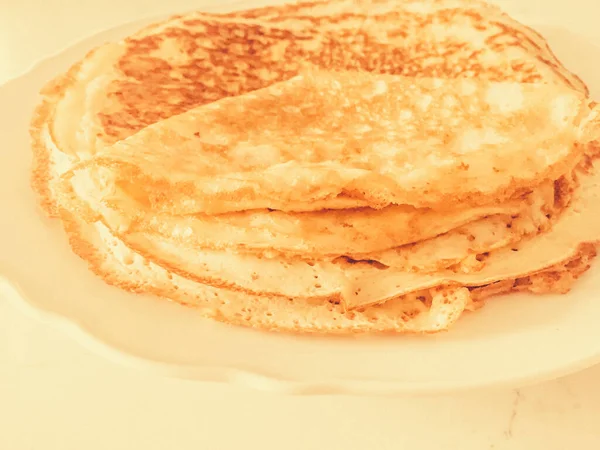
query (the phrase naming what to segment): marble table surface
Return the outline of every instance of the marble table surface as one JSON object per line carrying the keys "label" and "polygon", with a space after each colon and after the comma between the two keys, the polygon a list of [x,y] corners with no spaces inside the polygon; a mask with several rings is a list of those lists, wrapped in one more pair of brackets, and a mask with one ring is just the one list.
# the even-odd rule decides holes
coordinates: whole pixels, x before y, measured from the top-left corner
{"label": "marble table surface", "polygon": [[[525,450],[600,449],[600,366],[565,378],[517,390],[483,390],[444,396],[377,398],[355,397],[282,397],[219,384],[208,384],[165,378],[116,365],[90,352],[51,326],[34,320],[0,297],[0,450],[94,450],[229,449],[248,448],[300,450],[311,449],[398,449]],[[0,83],[24,71],[36,60],[59,50],[81,37],[134,19],[200,7],[203,1],[179,0],[106,0],[100,3],[89,0],[0,0]],[[575,29],[600,43],[600,32],[597,28],[597,0],[532,0],[501,3],[512,13],[538,16],[549,22]]]}

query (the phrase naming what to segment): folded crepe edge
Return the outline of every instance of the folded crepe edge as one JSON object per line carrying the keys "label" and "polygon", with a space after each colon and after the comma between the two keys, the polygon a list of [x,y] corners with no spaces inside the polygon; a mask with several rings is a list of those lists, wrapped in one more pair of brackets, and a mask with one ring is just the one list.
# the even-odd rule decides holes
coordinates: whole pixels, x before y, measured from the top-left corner
{"label": "folded crepe edge", "polygon": [[[258,297],[201,285],[164,270],[160,266],[156,268],[163,280],[132,277],[130,273],[122,272],[106,266],[107,260],[101,249],[88,239],[72,212],[62,209],[61,213],[70,244],[74,252],[87,263],[90,270],[109,284],[134,293],[151,295],[165,298],[185,306],[194,307],[201,316],[229,324],[260,329],[300,334],[345,335],[362,333],[420,335],[445,331],[466,311],[477,309],[489,298],[515,291],[545,294],[551,292],[566,293],[578,277],[589,268],[589,263],[596,255],[595,245],[583,245],[581,253],[565,264],[528,277],[502,281],[492,285],[476,287],[472,289],[450,286],[430,291],[431,295],[437,294],[440,307],[446,304],[445,312],[447,319],[443,326],[416,329],[405,322],[411,318],[395,316],[394,301],[354,311],[345,311],[341,305],[325,301],[316,302],[307,300],[270,297]],[[144,264],[154,267],[154,262],[146,260]],[[536,289],[541,280],[542,289]],[[319,321],[319,314],[326,315]],[[282,311],[286,317],[278,317]]]}
{"label": "folded crepe edge", "polygon": [[[263,291],[215,276],[209,273],[200,275],[175,263],[168,257],[162,256],[150,250],[125,233],[112,229],[102,214],[94,211],[67,186],[62,191],[70,194],[69,200],[74,201],[70,208],[74,210],[88,222],[100,221],[120,240],[132,250],[148,260],[152,261],[170,272],[198,283],[237,292],[264,298],[279,297],[288,298],[287,294],[269,291]],[[341,302],[344,307],[351,310],[377,304],[383,304],[405,295],[422,290],[432,289],[442,286],[459,286],[468,287],[494,283],[503,278],[491,276],[475,281],[460,281],[453,278],[460,278],[460,273],[452,277],[438,277],[426,282],[422,281],[408,291],[400,289],[395,293],[388,296],[379,296],[371,302],[362,301],[356,304],[351,301],[356,282],[345,283],[342,274],[340,280],[340,288],[337,292],[326,295],[309,295],[298,297],[304,300],[328,301]],[[513,279],[531,276],[549,270],[576,256],[580,251],[580,246],[586,242],[574,242],[568,252],[553,260],[537,266],[526,272],[521,272],[509,275],[507,279]],[[82,162],[80,167],[86,167],[91,161]],[[65,174],[65,183],[69,181],[70,174]],[[585,167],[586,160],[580,163]],[[556,219],[560,221],[561,216],[558,215]]]}

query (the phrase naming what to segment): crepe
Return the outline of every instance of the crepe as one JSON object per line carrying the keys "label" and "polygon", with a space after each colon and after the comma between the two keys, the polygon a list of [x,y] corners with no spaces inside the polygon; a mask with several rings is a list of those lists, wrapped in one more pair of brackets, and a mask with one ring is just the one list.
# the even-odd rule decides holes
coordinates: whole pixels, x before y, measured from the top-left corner
{"label": "crepe", "polygon": [[486,298],[514,291],[541,293],[555,292],[567,293],[577,278],[587,270],[596,253],[593,245],[583,246],[577,256],[564,263],[534,275],[475,288],[471,290],[449,286],[401,297],[384,303],[349,311],[341,304],[331,301],[256,296],[212,287],[192,281],[173,273],[132,251],[99,222],[91,224],[81,221],[63,209],[63,218],[69,233],[70,243],[75,253],[88,262],[91,270],[110,284],[132,292],[150,294],[165,298],[193,308],[201,316],[231,324],[267,330],[303,333],[338,334],[361,333],[390,333],[413,334],[432,333],[447,330],[467,310],[479,309]]}
{"label": "crepe", "polygon": [[[554,182],[547,182],[518,198],[502,204],[495,204],[472,208],[460,207],[454,210],[440,211],[403,206],[393,206],[379,210],[366,208],[347,210],[327,210],[316,212],[291,214],[278,211],[256,210],[224,215],[172,215],[155,211],[133,186],[133,191],[119,188],[115,179],[119,172],[106,167],[98,167],[95,163],[100,157],[76,167],[64,176],[67,186],[62,190],[67,194],[63,202],[70,209],[76,208],[85,221],[102,220],[121,235],[144,232],[174,239],[182,246],[198,249],[248,251],[253,253],[318,258],[348,256],[357,259],[381,260],[375,253],[428,239],[429,244],[413,250],[424,254],[436,243],[430,239],[461,226],[467,227],[458,234],[471,235],[468,224],[488,216],[500,216],[511,222],[518,216],[517,225],[511,228],[511,240],[528,233],[527,228],[540,228],[547,220],[546,215],[555,214],[559,211],[566,192],[555,193]],[[393,259],[393,252],[388,252],[380,258]],[[93,204],[101,204],[103,209],[100,214]],[[474,237],[471,244],[481,246]]]}
{"label": "crepe", "polygon": [[154,210],[178,215],[200,213],[213,214],[267,208],[283,211],[307,210],[316,202],[323,208],[333,209],[339,199],[355,199],[358,204],[378,208],[394,204],[442,210],[449,204],[476,206],[505,201],[544,180],[557,179],[575,165],[584,148],[579,144],[587,124],[594,116],[587,99],[570,89],[544,84],[497,83],[471,79],[434,79],[376,75],[368,73],[317,71],[244,95],[221,100],[160,122],[117,144],[93,160],[95,165],[112,169],[121,188],[147,200]]}
{"label": "crepe", "polygon": [[[544,233],[536,234],[512,247],[501,247],[508,242],[499,243],[494,239],[488,244],[498,249],[485,254],[485,266],[477,271],[440,270],[433,272],[415,272],[364,262],[350,261],[346,258],[332,261],[306,261],[283,258],[266,258],[248,254],[198,249],[183,245],[173,237],[157,236],[146,232],[116,233],[129,247],[172,272],[201,283],[256,295],[314,299],[339,299],[350,309],[383,302],[416,291],[448,285],[478,286],[506,279],[513,279],[532,274],[562,263],[577,256],[581,244],[596,241],[600,228],[599,176],[593,165],[588,166],[587,157],[576,172],[578,186],[572,195],[572,200],[560,215],[554,218],[551,229]],[[106,215],[102,200],[88,206],[102,217]],[[459,259],[468,257],[470,248],[464,253],[458,251]],[[538,232],[548,226],[537,225],[532,232]],[[477,238],[472,243],[477,245]]]}
{"label": "crepe", "polygon": [[[76,167],[66,177],[71,195],[63,201],[68,209],[81,197],[84,204],[76,207],[88,221],[101,220],[123,237],[143,234],[147,242],[154,234],[176,246],[196,251],[229,249],[287,256],[294,255],[310,259],[342,256],[360,260],[374,260],[395,268],[427,270],[446,268],[461,262],[469,257],[511,244],[522,237],[545,229],[551,215],[556,215],[560,208],[555,205],[557,197],[552,181],[506,204],[492,204],[477,208],[460,207],[453,211],[421,210],[404,206],[390,207],[379,211],[366,209],[297,214],[286,214],[279,211],[248,211],[244,213],[214,216],[204,215],[179,216],[179,209],[172,216],[151,202],[145,192],[157,185],[166,192],[158,197],[173,201],[179,193],[176,185],[172,192],[165,191],[176,184],[166,179],[153,184],[149,180],[156,173],[137,178],[131,171],[156,169],[179,181],[182,173],[172,166],[172,160],[181,163],[194,181],[199,171],[191,159],[203,164],[207,158],[187,136],[197,134],[199,127],[214,128],[212,123],[203,117],[207,107],[201,107],[183,115],[161,122],[114,146],[110,151]],[[531,102],[529,110],[518,110],[520,121],[549,122],[540,114],[544,109]],[[503,84],[463,80],[453,81],[451,85],[494,88]],[[544,101],[557,93],[551,86],[531,86]],[[303,129],[295,127],[292,134],[284,125],[283,129],[291,141],[302,144]],[[431,116],[430,111],[420,112],[415,109],[414,121],[420,123]],[[443,124],[436,123],[435,132],[446,138],[450,134]],[[204,198],[206,194],[188,189],[191,201]],[[273,138],[259,121],[257,135],[267,134],[272,142]],[[240,124],[228,108],[227,113],[236,129]],[[232,268],[244,264],[253,268],[252,260],[242,263],[232,260]],[[336,82],[340,74],[320,74],[325,81],[330,77]],[[218,285],[227,284],[227,274],[212,282]],[[311,127],[310,119],[322,125],[318,117],[303,117]],[[523,145],[519,150],[523,159],[530,158]],[[411,83],[431,85],[430,80],[420,79]],[[576,148],[573,141],[565,140],[566,149]],[[279,119],[280,111],[274,107],[269,112]],[[128,168],[137,160],[144,168]],[[413,144],[414,139],[408,135],[402,142]],[[425,241],[408,248],[400,247],[417,241]],[[85,202],[103,205],[101,211]],[[535,141],[528,150],[539,151]],[[120,165],[128,157],[129,161],[123,171]],[[168,141],[158,139],[162,134],[172,138]],[[428,133],[428,143],[435,137],[435,133]],[[526,114],[530,110],[535,110],[533,119]],[[396,125],[404,128],[406,124],[398,120]],[[550,131],[555,136],[561,133],[554,128]],[[548,139],[538,133],[541,143]],[[151,160],[165,154],[164,160]],[[512,178],[511,172],[504,172],[505,176]],[[244,97],[230,100],[242,102]],[[328,143],[332,140],[325,137],[323,142]],[[374,75],[367,75],[369,83]],[[485,216],[496,216],[477,221]],[[457,232],[448,232],[462,226]],[[284,102],[288,109],[292,103]],[[500,116],[507,121],[506,113]]]}
{"label": "crepe", "polygon": [[45,210],[51,216],[57,215],[54,191],[58,177],[75,163],[155,122],[222,98],[249,92],[295,76],[306,62],[323,68],[352,69],[419,76],[461,77],[522,82],[542,81],[571,87],[582,92],[587,92],[584,84],[562,66],[539,35],[483,2],[464,1],[408,2],[335,1],[307,3],[255,10],[246,18],[217,17],[195,13],[177,17],[151,26],[120,42],[107,44],[94,50],[67,72],[47,85],[42,92],[44,99],[32,123],[34,146],[33,186],[40,196]]}
{"label": "crepe", "polygon": [[[116,193],[141,201],[152,213],[169,211],[175,216],[198,211],[194,208],[177,208],[178,199],[185,198],[181,205],[203,200],[211,194],[195,187],[198,180],[213,190],[218,178],[219,162],[229,163],[228,152],[236,149],[238,140],[234,139],[220,145],[218,153],[206,153],[200,143],[187,136],[212,132],[211,140],[230,126],[236,131],[256,126],[256,135],[274,144],[279,130],[287,140],[280,146],[294,155],[308,148],[321,159],[320,144],[328,151],[337,143],[332,133],[316,133],[322,140],[302,141],[315,125],[327,130],[324,115],[299,114],[288,120],[277,104],[300,111],[316,107],[315,98],[331,99],[330,91],[313,88],[316,82],[339,87],[339,91],[348,93],[342,100],[352,106],[340,114],[349,130],[361,125],[362,115],[351,114],[358,108],[387,111],[392,107],[379,108],[367,99],[352,105],[350,93],[363,92],[356,85],[365,79],[371,89],[384,77],[386,84],[398,83],[397,91],[405,93],[413,88],[436,86],[440,98],[469,86],[471,91],[469,107],[477,103],[477,92],[485,99],[489,91],[503,91],[508,84],[468,80],[408,80],[404,78],[320,72],[307,86],[301,85],[299,100],[276,102],[257,109],[273,116],[279,128],[267,126],[255,116],[243,121],[247,97],[261,98],[262,91],[204,106],[149,127],[132,137],[116,144],[108,151],[78,166],[64,177],[67,183],[72,182],[74,172],[86,172],[89,181],[102,172],[107,178],[95,182],[106,189],[109,194],[95,199],[85,184],[71,184],[73,195],[82,197],[93,221],[97,215],[130,247],[170,271],[202,283],[258,295],[274,295],[296,298],[336,298],[351,308],[382,302],[417,291],[452,284],[477,286],[537,272],[576,256],[581,241],[571,235],[554,235],[562,230],[557,224],[573,221],[571,208],[591,201],[587,196],[596,195],[595,177],[584,172],[579,188],[573,193],[573,201],[548,232],[524,242],[535,242],[518,254],[505,246],[528,234],[548,228],[544,222],[523,223],[522,230],[486,240],[485,230],[496,225],[487,219],[481,224],[483,239],[473,238],[471,246],[457,250],[456,263],[478,251],[487,253],[484,267],[477,272],[444,270],[429,273],[405,271],[405,267],[382,267],[369,263],[348,261],[346,253],[339,254],[342,259],[308,261],[258,257],[254,255],[193,248],[173,235],[156,236],[143,230],[127,232],[118,219],[136,215],[128,207],[118,216],[115,227],[113,213]],[[463,142],[463,128],[471,131],[476,116],[484,115],[490,135],[519,132],[501,143],[511,142],[511,149],[478,142],[467,151],[454,152],[454,157],[475,155],[475,159],[458,162],[485,169],[496,165],[502,168],[499,173],[514,187],[516,177],[527,173],[526,162],[537,161],[532,167],[544,174],[543,161],[553,163],[554,154],[569,160],[559,167],[570,175],[569,166],[578,161],[584,146],[578,139],[595,134],[583,127],[596,128],[592,113],[586,102],[573,92],[548,85],[517,86],[524,99],[517,107],[505,101],[500,105],[487,103],[458,125],[437,118],[438,108],[421,109],[405,95],[398,101],[390,88],[385,90],[386,101],[410,111],[415,123],[414,128],[428,137],[422,144],[416,136],[395,131],[399,127],[406,133],[407,123],[380,115],[367,126],[373,128],[379,124],[397,124],[386,133],[400,136],[396,142],[387,137],[386,145],[401,147],[415,144],[407,154],[426,154],[411,168],[426,173],[431,166],[434,173],[423,178],[440,184],[430,190],[440,192],[446,181],[455,182],[456,174],[452,171],[445,178],[435,170],[449,142]],[[358,147],[341,140],[338,148],[368,148],[380,133],[374,133]],[[486,188],[491,185],[490,176],[479,174],[469,181],[471,186],[484,179]],[[543,251],[537,250],[537,242],[544,239],[558,240]],[[287,188],[286,180],[298,180],[292,172],[272,185]],[[508,168],[501,164],[502,152],[510,154],[509,162],[520,161]],[[331,127],[347,140],[350,133],[334,123]],[[211,120],[213,111],[227,110],[222,119]],[[537,215],[550,219],[542,201]],[[279,92],[286,87],[275,85],[266,89],[268,99],[273,89]],[[69,196],[62,202],[67,209],[75,200]],[[239,176],[222,177],[232,186]],[[538,126],[530,130],[519,128],[518,123]],[[245,135],[239,140],[249,146],[254,142]],[[563,109],[545,108],[545,104],[556,105],[558,100]],[[537,171],[530,183],[537,183],[541,175]],[[400,164],[391,171],[396,175],[402,171]],[[252,165],[249,173],[252,177],[258,170]],[[417,100],[423,100],[422,92],[418,91]],[[202,179],[203,169],[211,174]],[[576,105],[570,112],[564,105]],[[281,285],[282,278],[287,278],[291,281]],[[336,110],[329,108],[330,115],[335,116]],[[595,210],[586,204],[586,212]],[[293,86],[296,79],[284,84]],[[542,133],[550,123],[548,134]],[[433,117],[434,125],[426,126]],[[313,186],[323,186],[323,180]],[[429,262],[440,263],[433,257]],[[329,173],[328,180],[336,178]]]}

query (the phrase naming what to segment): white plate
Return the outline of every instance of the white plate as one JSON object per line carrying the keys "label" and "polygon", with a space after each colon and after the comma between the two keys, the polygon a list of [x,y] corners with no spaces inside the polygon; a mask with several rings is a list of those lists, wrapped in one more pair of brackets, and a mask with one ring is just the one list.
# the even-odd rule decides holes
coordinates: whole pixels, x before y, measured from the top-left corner
{"label": "white plate", "polygon": [[[107,40],[119,38],[139,28],[140,22],[105,32],[39,64],[27,74],[0,87],[0,273],[6,282],[0,284],[0,293],[15,300],[66,328],[77,337],[105,354],[142,368],[193,379],[238,382],[260,389],[298,393],[367,393],[438,392],[493,385],[518,385],[569,373],[600,362],[600,261],[577,285],[570,295],[562,296],[542,296],[516,295],[493,300],[481,311],[466,316],[449,333],[423,338],[383,337],[323,338],[262,333],[205,320],[197,316],[194,311],[156,298],[132,295],[106,285],[87,271],[86,265],[71,253],[58,223],[47,221],[38,210],[28,182],[30,161],[28,126],[39,88],[54,75],[63,71],[89,49]],[[539,27],[563,61],[589,83],[594,95],[600,88],[600,50],[582,38],[563,30]]]}

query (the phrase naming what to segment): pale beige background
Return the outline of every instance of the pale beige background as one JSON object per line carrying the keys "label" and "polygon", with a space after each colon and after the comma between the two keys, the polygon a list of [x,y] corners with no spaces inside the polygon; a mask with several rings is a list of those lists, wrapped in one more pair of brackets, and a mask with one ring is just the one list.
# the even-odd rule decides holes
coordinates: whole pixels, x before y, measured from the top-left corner
{"label": "pale beige background", "polygon": [[[288,398],[246,391],[228,386],[166,379],[124,368],[105,361],[71,341],[48,325],[35,322],[0,298],[0,450],[91,450],[236,449],[240,448],[281,449],[397,449],[526,450],[591,449],[600,448],[600,367],[564,379],[517,391],[483,391],[444,397],[375,399],[334,397]],[[35,61],[86,35],[138,18],[197,8],[208,2],[201,0],[82,0],[0,0],[0,83],[24,71]],[[544,1],[540,0],[500,2],[519,17],[532,17],[573,28],[600,43],[599,0]]]}

